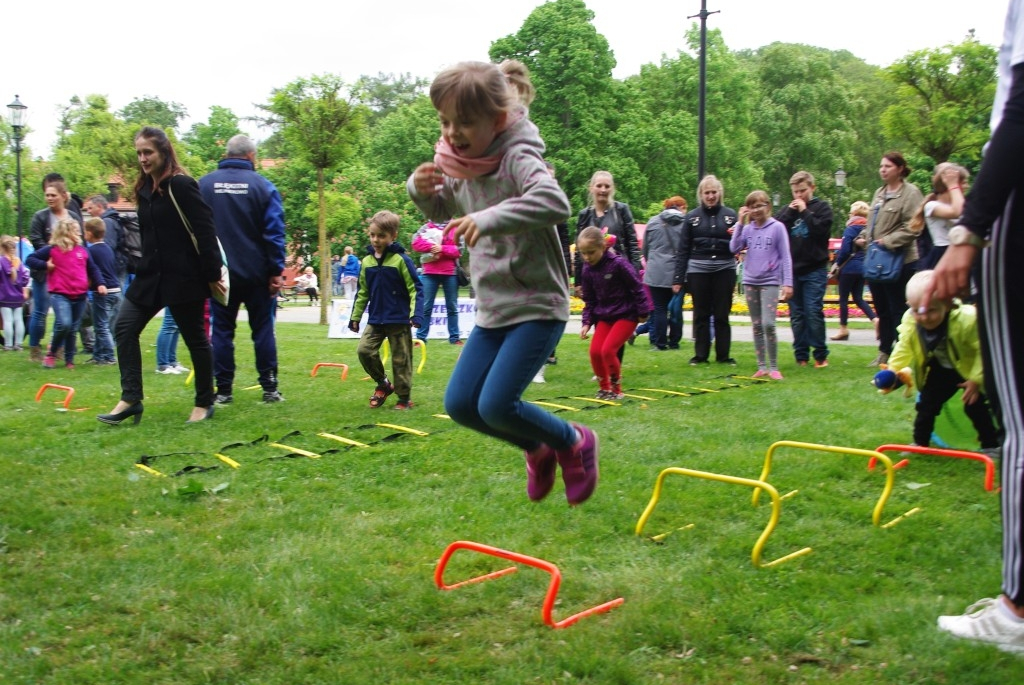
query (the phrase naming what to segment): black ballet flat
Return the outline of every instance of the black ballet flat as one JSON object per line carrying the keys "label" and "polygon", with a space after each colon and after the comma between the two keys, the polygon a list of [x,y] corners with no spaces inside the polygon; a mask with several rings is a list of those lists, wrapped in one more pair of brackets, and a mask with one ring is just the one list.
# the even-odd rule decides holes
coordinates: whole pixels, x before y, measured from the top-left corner
{"label": "black ballet flat", "polygon": [[127,418],[134,417],[133,423],[136,425],[140,423],[144,410],[143,403],[140,401],[131,405],[121,412],[97,415],[97,419],[101,422],[111,425],[118,425]]}
{"label": "black ballet flat", "polygon": [[191,424],[198,423],[212,418],[214,414],[215,406],[217,405],[210,405],[206,410],[206,412],[202,419],[194,420],[188,420],[184,423]]}

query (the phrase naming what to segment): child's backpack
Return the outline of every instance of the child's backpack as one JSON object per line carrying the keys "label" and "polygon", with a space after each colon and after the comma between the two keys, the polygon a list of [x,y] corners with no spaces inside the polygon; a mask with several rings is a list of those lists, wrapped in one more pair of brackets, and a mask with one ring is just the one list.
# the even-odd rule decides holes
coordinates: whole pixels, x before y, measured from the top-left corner
{"label": "child's backpack", "polygon": [[122,229],[121,241],[118,246],[119,251],[124,260],[127,272],[134,274],[141,260],[142,252],[141,232],[137,212],[124,212],[118,214],[118,220]]}

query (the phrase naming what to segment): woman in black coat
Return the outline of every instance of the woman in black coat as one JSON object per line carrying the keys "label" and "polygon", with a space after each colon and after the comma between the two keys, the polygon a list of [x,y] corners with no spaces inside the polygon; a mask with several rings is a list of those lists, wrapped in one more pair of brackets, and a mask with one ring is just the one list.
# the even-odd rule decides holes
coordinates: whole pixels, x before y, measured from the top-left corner
{"label": "woman in black coat", "polygon": [[[134,279],[126,292],[114,329],[121,380],[121,399],[111,412],[97,417],[102,423],[117,424],[132,416],[137,424],[143,413],[142,362],[139,337],[149,321],[166,306],[170,309],[190,353],[195,376],[195,405],[187,422],[192,423],[212,418],[214,410],[214,400],[211,346],[204,324],[205,303],[213,288],[224,290],[219,283],[222,262],[211,211],[201,197],[196,181],[185,174],[165,133],[160,128],[144,127],[136,137],[135,142],[141,173],[135,187],[142,242],[142,256]],[[186,217],[192,231],[185,225],[181,213]]]}

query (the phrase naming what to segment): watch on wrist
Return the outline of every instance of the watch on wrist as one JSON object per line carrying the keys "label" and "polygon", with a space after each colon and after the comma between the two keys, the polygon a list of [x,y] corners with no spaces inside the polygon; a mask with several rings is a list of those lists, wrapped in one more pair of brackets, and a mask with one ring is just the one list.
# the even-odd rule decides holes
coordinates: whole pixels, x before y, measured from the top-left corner
{"label": "watch on wrist", "polygon": [[970,245],[980,249],[987,247],[989,242],[974,233],[964,226],[958,225],[949,230],[948,237],[948,241],[951,246],[962,245]]}

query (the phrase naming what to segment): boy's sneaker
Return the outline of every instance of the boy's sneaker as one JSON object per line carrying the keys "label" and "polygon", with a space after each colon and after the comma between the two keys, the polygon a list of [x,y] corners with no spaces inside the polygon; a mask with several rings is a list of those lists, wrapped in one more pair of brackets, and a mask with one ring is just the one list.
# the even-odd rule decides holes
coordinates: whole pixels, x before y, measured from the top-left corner
{"label": "boy's sneaker", "polygon": [[233,403],[233,395],[229,393],[227,394],[216,394],[214,398],[214,405],[225,405]]}
{"label": "boy's sneaker", "polygon": [[178,372],[174,366],[170,365],[163,365],[165,366],[160,366],[156,369],[156,373],[164,375],[177,375]]}
{"label": "boy's sneaker", "polygon": [[464,341],[460,340],[452,341],[449,343],[454,346],[464,346]]}
{"label": "boy's sneaker", "polygon": [[73,362],[66,362],[64,367],[68,370],[74,370],[75,366]]}
{"label": "boy's sneaker", "polygon": [[827,359],[820,360],[815,360],[814,365],[815,368],[825,368],[829,366],[829,363]]}
{"label": "boy's sneaker", "polygon": [[532,452],[525,451],[527,479],[527,493],[530,501],[539,501],[548,495],[554,484],[557,467],[556,451],[546,444],[542,444]]}
{"label": "boy's sneaker", "polygon": [[1008,608],[999,605],[1005,600],[1001,598],[985,598],[968,607],[962,616],[940,616],[937,621],[939,628],[957,637],[976,640],[994,644],[1003,651],[1015,653],[1024,653],[1024,621],[1016,621],[1007,614]]}
{"label": "boy's sneaker", "polygon": [[599,400],[607,400],[611,399],[610,397],[611,391],[602,389],[596,392],[595,398]]}
{"label": "boy's sneaker", "polygon": [[546,361],[547,366],[548,365],[557,365],[558,361],[556,355],[552,354]]}
{"label": "boy's sneaker", "polygon": [[275,403],[284,401],[285,398],[282,395],[277,389],[272,391],[264,391],[262,399],[263,403]]}
{"label": "boy's sneaker", "polygon": [[696,366],[703,363],[708,363],[708,359],[704,359],[694,356],[689,361],[689,366]]}
{"label": "boy's sneaker", "polygon": [[533,383],[545,383],[545,376],[544,372],[545,370],[543,365],[538,371],[532,380]]}
{"label": "boy's sneaker", "polygon": [[117,365],[117,361],[113,359],[109,359],[107,360],[100,360],[95,362],[96,365],[101,366],[110,366]]}
{"label": "boy's sneaker", "polygon": [[51,368],[49,369],[55,368],[56,364],[56,360],[53,355],[47,354],[44,358],[42,362],[42,366],[46,368]]}
{"label": "boy's sneaker", "polygon": [[392,409],[403,411],[412,409],[416,405],[410,400],[399,400]]}
{"label": "boy's sneaker", "polygon": [[556,458],[562,470],[562,475],[566,490],[566,498],[571,506],[579,505],[589,498],[596,487],[598,479],[598,465],[599,443],[597,434],[585,426],[573,423],[572,426],[580,437],[570,449],[556,451]]}
{"label": "boy's sneaker", "polygon": [[190,373],[190,369],[176,362],[172,366],[177,374],[181,375],[182,374],[186,374]]}

